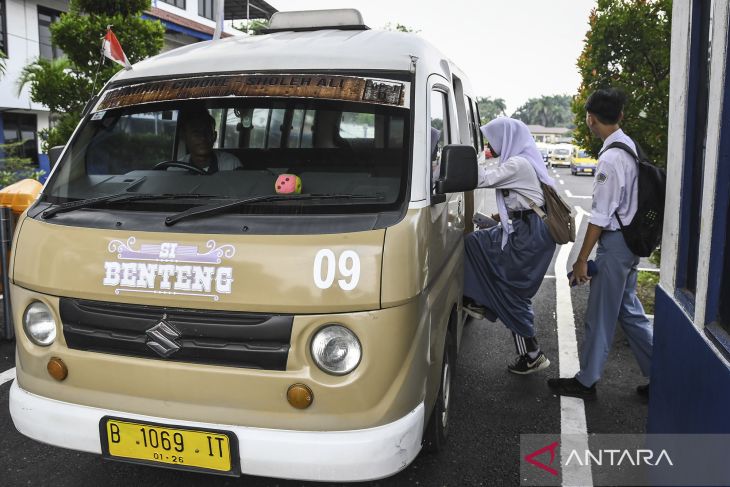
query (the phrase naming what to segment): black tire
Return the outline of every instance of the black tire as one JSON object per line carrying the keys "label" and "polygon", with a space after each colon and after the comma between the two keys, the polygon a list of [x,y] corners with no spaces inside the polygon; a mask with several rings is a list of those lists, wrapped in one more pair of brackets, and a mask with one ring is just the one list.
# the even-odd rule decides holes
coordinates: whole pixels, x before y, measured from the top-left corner
{"label": "black tire", "polygon": [[435,404],[423,438],[423,450],[428,453],[437,453],[444,450],[448,437],[450,422],[450,403],[456,360],[455,340],[450,330],[446,335],[445,343],[444,356],[442,363],[441,377],[439,389]]}

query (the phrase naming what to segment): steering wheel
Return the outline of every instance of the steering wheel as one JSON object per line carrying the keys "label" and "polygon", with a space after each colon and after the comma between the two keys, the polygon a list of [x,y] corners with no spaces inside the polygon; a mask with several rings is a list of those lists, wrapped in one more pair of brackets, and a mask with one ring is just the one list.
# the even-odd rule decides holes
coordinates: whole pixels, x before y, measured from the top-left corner
{"label": "steering wheel", "polygon": [[163,161],[154,165],[152,169],[155,170],[165,170],[171,167],[175,167],[188,170],[196,173],[201,175],[205,175],[208,173],[203,169],[199,168],[199,167],[192,164],[180,161],[169,160],[167,161]]}

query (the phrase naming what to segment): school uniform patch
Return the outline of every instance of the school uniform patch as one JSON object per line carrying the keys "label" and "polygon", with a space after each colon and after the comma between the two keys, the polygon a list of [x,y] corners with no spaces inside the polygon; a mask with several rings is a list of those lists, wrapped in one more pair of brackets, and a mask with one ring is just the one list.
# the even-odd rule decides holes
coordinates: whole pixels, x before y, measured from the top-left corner
{"label": "school uniform patch", "polygon": [[608,178],[607,174],[602,172],[600,173],[598,173],[596,177],[596,181],[600,184],[604,184]]}

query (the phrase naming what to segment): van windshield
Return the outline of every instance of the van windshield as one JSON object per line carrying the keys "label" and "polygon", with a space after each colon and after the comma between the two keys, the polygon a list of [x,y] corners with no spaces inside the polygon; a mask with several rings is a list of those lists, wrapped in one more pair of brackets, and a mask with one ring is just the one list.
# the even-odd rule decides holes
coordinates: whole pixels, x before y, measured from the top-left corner
{"label": "van windshield", "polygon": [[[229,98],[216,100],[188,100],[140,105],[97,112],[90,115],[65,153],[43,194],[43,200],[55,204],[117,194],[173,195],[196,194],[198,199],[172,198],[165,202],[174,211],[210,203],[199,196],[222,200],[238,200],[291,193],[292,198],[260,199],[255,213],[331,213],[362,212],[364,206],[380,211],[398,207],[405,197],[408,171],[409,109],[362,103],[311,99]],[[143,211],[161,208],[145,199],[125,199],[125,208]],[[341,194],[359,196],[341,200],[337,198],[296,198],[297,193],[321,195]],[[243,205],[234,212],[245,213],[255,211]]]}

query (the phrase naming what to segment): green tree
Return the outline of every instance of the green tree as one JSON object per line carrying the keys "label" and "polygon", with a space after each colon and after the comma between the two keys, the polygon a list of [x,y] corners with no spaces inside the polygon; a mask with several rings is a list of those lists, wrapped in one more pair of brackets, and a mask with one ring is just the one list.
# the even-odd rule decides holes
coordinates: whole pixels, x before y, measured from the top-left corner
{"label": "green tree", "polygon": [[0,188],[3,188],[18,181],[25,179],[37,179],[44,173],[32,166],[32,160],[22,157],[23,141],[15,143],[0,144]]}
{"label": "green tree", "polygon": [[597,155],[602,142],[591,135],[585,122],[585,103],[590,93],[599,88],[612,87],[622,89],[628,98],[624,113],[623,127],[630,136],[640,143],[653,162],[662,167],[666,167],[668,120],[671,11],[672,0],[598,0],[596,8],[591,13],[583,50],[577,62],[582,79],[578,94],[575,98],[572,106],[576,127],[574,136],[576,141]]}
{"label": "green tree", "polygon": [[520,120],[529,125],[541,125],[547,127],[573,127],[573,114],[571,110],[572,97],[568,95],[553,95],[551,96],[542,96],[538,98],[531,98],[514,112],[512,117]]}
{"label": "green tree", "polygon": [[4,52],[0,50],[0,78],[4,77],[6,66],[6,60],[7,58]]}
{"label": "green tree", "polygon": [[383,30],[400,32],[407,33],[419,33],[421,30],[416,30],[405,25],[398,23],[397,22],[394,26],[390,21],[383,26]]}
{"label": "green tree", "polygon": [[68,13],[62,14],[58,22],[51,24],[52,43],[63,50],[66,57],[55,60],[39,59],[25,67],[19,80],[19,89],[26,85],[30,85],[31,99],[48,107],[56,120],[52,128],[40,133],[45,151],[52,146],[65,144],[80,119],[84,106],[93,95],[92,91],[101,87],[122,67],[106,59],[101,65],[101,42],[108,25],[111,25],[130,62],[134,63],[158,53],[162,49],[165,29],[160,22],[141,19],[143,10],[150,8],[151,0],[70,0]]}
{"label": "green tree", "polygon": [[249,35],[261,35],[266,33],[266,31],[269,27],[269,21],[260,19],[254,19],[245,21],[238,25],[232,26],[236,29]]}
{"label": "green tree", "polygon": [[478,108],[481,124],[485,124],[495,118],[506,115],[506,103],[503,98],[477,97],[476,100]]}

